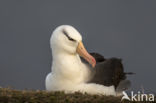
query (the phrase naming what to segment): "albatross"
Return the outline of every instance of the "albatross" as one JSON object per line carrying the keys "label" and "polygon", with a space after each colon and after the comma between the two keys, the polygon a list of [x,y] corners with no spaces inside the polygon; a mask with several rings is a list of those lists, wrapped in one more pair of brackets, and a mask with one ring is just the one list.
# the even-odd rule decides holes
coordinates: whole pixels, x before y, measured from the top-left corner
{"label": "albatross", "polygon": [[63,91],[66,93],[73,93],[78,91],[79,92],[83,93],[94,94],[111,95],[116,96],[124,91],[130,87],[130,81],[126,79],[126,73],[124,73],[123,67],[121,61],[121,59],[115,58],[106,59],[101,55],[97,53],[88,53],[84,46],[82,42],[82,37],[80,33],[73,27],[69,25],[61,25],[54,30],[50,39],[50,46],[52,50],[52,60],[53,58],[52,64],[51,71],[46,77],[45,84],[47,92],[48,91]]}

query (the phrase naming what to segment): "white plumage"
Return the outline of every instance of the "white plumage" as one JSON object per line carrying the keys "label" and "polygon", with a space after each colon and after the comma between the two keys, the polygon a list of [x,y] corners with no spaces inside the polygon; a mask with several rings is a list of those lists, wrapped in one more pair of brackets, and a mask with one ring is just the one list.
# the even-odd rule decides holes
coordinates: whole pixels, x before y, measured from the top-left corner
{"label": "white plumage", "polygon": [[[84,46],[79,47],[79,46],[82,42],[81,43],[82,39],[81,35],[74,27],[67,25],[64,25],[57,27],[52,34],[52,35],[50,39],[50,43],[52,51],[52,59],[53,57],[52,66],[52,72],[47,75],[46,80],[46,89],[49,91],[64,91],[67,93],[72,93],[76,91],[83,92],[81,93],[97,94],[110,95],[114,95],[115,97],[116,93],[114,87],[114,86],[107,87],[107,86],[91,83],[87,83],[87,82],[90,78],[90,74],[89,67],[83,63],[82,63],[79,55],[83,56],[93,67],[95,66],[93,58],[87,53],[83,47]],[[78,52],[78,48],[79,48],[81,52],[84,52],[85,56],[82,54]],[[82,48],[83,50],[81,51]]]}

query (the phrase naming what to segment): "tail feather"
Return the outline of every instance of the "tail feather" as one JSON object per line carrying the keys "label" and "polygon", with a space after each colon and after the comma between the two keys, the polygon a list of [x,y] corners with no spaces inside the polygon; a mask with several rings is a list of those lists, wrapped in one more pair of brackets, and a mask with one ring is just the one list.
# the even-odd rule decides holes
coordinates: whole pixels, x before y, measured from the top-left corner
{"label": "tail feather", "polygon": [[130,72],[126,72],[123,74],[128,75],[133,75],[137,73]]}

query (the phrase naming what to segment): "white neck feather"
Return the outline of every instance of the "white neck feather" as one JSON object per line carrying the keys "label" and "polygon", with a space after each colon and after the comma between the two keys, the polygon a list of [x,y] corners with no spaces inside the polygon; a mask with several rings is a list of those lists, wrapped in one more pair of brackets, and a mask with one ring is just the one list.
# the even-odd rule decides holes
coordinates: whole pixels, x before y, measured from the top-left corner
{"label": "white neck feather", "polygon": [[53,56],[52,71],[55,75],[56,76],[59,78],[64,80],[68,80],[74,82],[81,82],[83,79],[84,67],[83,67],[84,65],[82,63],[78,54],[69,54],[65,52],[53,52]]}

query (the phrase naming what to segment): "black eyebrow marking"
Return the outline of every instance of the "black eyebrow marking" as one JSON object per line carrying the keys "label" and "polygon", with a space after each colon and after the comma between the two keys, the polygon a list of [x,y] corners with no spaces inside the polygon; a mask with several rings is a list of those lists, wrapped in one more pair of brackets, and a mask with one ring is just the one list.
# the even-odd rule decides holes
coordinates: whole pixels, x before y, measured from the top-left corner
{"label": "black eyebrow marking", "polygon": [[75,40],[69,36],[67,32],[65,30],[61,31],[64,33],[67,38],[71,41],[76,42],[76,40]]}

